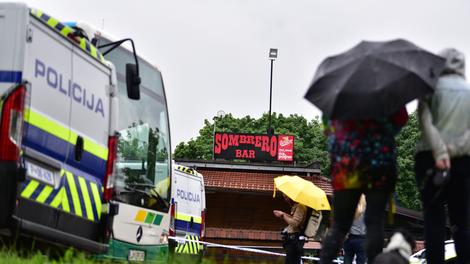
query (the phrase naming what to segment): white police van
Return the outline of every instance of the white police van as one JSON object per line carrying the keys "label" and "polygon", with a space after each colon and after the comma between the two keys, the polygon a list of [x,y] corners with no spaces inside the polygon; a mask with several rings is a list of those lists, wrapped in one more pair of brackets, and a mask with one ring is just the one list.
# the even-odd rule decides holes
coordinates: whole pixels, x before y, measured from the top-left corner
{"label": "white police van", "polygon": [[[117,76],[115,68],[88,39],[80,35],[73,29],[41,11],[19,3],[0,3],[0,33],[3,37],[0,46],[0,232],[7,235],[17,232],[44,240],[72,246],[92,252],[107,252],[112,217],[117,212],[111,202],[113,190],[113,172],[117,149],[118,115]],[[139,89],[139,79],[136,65],[130,65],[127,73],[129,98],[138,99]]]}
{"label": "white police van", "polygon": [[176,239],[176,243],[172,243],[170,250],[176,255],[193,255],[199,258],[202,256],[204,247],[196,241],[202,241],[204,237],[206,203],[204,182],[203,175],[191,168],[173,163],[172,196],[172,206],[171,210],[172,218],[172,228],[176,237],[181,239]]}
{"label": "white police van", "polygon": [[[457,257],[455,249],[455,245],[453,240],[446,240],[445,243],[445,258],[444,263],[448,264],[455,263],[457,262],[456,257]],[[411,264],[425,264],[426,262],[426,252],[427,254],[426,247],[410,256],[409,260]]]}

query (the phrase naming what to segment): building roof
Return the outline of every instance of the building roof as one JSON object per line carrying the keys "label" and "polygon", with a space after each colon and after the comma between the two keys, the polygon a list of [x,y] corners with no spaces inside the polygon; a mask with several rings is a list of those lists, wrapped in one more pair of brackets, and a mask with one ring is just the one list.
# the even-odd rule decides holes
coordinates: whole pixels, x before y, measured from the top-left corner
{"label": "building roof", "polygon": [[291,173],[296,173],[306,175],[311,175],[313,174],[320,175],[321,171],[318,162],[314,162],[307,166],[303,165],[276,163],[235,162],[231,161],[219,160],[213,160],[209,161],[205,160],[192,160],[176,159],[175,163],[190,167],[213,169],[230,170],[260,171],[271,172],[284,172],[284,174]]}
{"label": "building roof", "polygon": [[[234,171],[222,170],[212,170],[200,168],[196,168],[204,177],[204,181],[206,188],[213,189],[231,190],[238,191],[268,192],[274,192],[274,178],[280,176],[285,175],[285,173],[261,172]],[[315,185],[324,190],[326,194],[330,196],[334,193],[329,179],[319,176],[304,176],[298,175],[307,180],[312,181]]]}
{"label": "building roof", "polygon": [[[304,167],[278,164],[248,163],[241,163],[221,161],[201,161],[177,160],[176,162],[183,165],[194,168],[203,175],[206,188],[214,190],[236,191],[259,192],[274,192],[274,178],[283,175],[297,175],[307,180],[311,181],[317,186],[325,191],[326,195],[333,196],[333,190],[330,179],[320,175],[320,169],[310,166]],[[397,206],[397,214],[422,221],[422,213],[417,211]]]}
{"label": "building roof", "polygon": [[206,188],[224,190],[258,192],[274,192],[274,178],[283,175],[297,175],[307,180],[312,181],[315,185],[324,190],[327,195],[331,196],[333,192],[330,179],[320,176],[320,169],[316,166],[298,166],[286,164],[246,163],[241,163],[222,161],[207,161],[175,160],[179,164],[194,168],[203,175]]}

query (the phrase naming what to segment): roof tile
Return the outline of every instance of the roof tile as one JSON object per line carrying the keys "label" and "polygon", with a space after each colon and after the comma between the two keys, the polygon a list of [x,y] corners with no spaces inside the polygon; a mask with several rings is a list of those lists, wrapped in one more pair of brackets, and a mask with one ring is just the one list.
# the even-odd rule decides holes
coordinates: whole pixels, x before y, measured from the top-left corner
{"label": "roof tile", "polygon": [[[244,190],[251,191],[272,192],[274,189],[274,178],[284,174],[278,173],[280,174],[261,172],[256,172],[217,170],[207,170],[202,168],[198,168],[198,171],[204,175],[205,186],[209,188],[218,189]],[[320,176],[300,176],[307,180],[312,181],[315,185],[324,190],[327,195],[331,196],[333,192],[330,179]]]}

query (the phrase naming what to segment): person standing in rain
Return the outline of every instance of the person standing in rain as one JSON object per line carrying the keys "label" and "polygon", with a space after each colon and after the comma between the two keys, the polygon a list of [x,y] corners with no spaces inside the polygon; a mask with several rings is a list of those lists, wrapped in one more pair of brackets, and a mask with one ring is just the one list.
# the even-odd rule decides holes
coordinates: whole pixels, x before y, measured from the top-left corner
{"label": "person standing in rain", "polygon": [[394,115],[384,118],[357,120],[346,120],[332,119],[327,121],[326,128],[326,133],[328,137],[328,147],[331,163],[330,167],[331,171],[332,184],[334,192],[333,201],[333,212],[332,227],[323,241],[320,256],[320,264],[332,263],[343,243],[345,236],[350,229],[358,202],[362,193],[366,195],[367,206],[365,214],[365,222],[367,230],[366,239],[366,254],[371,264],[374,259],[383,249],[385,208],[387,202],[394,190],[397,176],[395,136],[405,124],[408,119],[406,108],[402,107]]}
{"label": "person standing in rain", "polygon": [[426,245],[426,254],[427,264],[444,263],[444,242],[446,235],[446,203],[448,210],[458,263],[470,263],[470,115],[470,86],[465,80],[465,62],[464,55],[460,52],[452,48],[443,50],[439,55],[446,59],[445,68],[436,85],[434,94],[419,101],[418,112],[422,138],[417,147],[417,153],[415,157],[415,168],[416,180],[420,191],[424,214],[424,229]]}
{"label": "person standing in rain", "polygon": [[368,261],[365,252],[365,243],[366,228],[364,220],[364,215],[366,207],[366,203],[365,196],[361,195],[360,199],[355,212],[354,219],[347,238],[344,243],[344,264],[352,264],[355,256],[356,258],[356,264],[364,264]]}
{"label": "person standing in rain", "polygon": [[303,253],[304,240],[299,239],[300,235],[303,225],[306,220],[306,214],[307,210],[306,206],[299,203],[296,203],[287,196],[283,194],[284,199],[291,205],[291,212],[290,214],[283,212],[279,210],[274,210],[273,213],[276,217],[281,218],[288,226],[282,231],[283,247],[286,251],[286,255],[285,262],[287,264],[297,264],[301,263],[301,257]]}

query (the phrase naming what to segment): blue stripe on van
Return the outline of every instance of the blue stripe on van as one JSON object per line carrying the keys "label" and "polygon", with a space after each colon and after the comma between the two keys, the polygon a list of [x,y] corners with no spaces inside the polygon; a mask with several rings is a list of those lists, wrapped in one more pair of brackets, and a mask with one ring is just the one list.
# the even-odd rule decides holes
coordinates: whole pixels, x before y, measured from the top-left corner
{"label": "blue stripe on van", "polygon": [[[102,181],[104,178],[106,171],[106,161],[84,150],[83,149],[81,161],[77,161],[74,159],[75,153],[75,146],[69,143],[70,147],[68,150],[68,159],[66,163],[71,167],[77,168],[77,169],[85,172],[96,177]],[[81,176],[83,175],[80,173],[74,173]]]}
{"label": "blue stripe on van", "polygon": [[24,145],[59,161],[63,162],[66,158],[68,153],[67,166],[64,168],[76,175],[84,176],[84,178],[95,183],[97,178],[101,183],[106,172],[106,161],[88,152],[84,151],[83,152],[81,161],[79,162],[74,159],[75,147],[74,145],[55,136],[46,132],[39,128],[24,122],[25,130],[26,132],[23,141]]}
{"label": "blue stripe on van", "polygon": [[191,223],[186,221],[180,220],[175,219],[175,229],[178,231],[190,232],[192,233],[199,234],[201,229],[201,225],[196,223],[193,223],[191,227]]}
{"label": "blue stripe on van", "polygon": [[0,71],[0,83],[20,83],[22,80],[22,72],[20,71]]}
{"label": "blue stripe on van", "polygon": [[67,151],[66,151],[70,144],[69,143],[38,128],[24,121],[23,126],[24,124],[25,135],[23,138],[23,145],[31,148],[59,161],[64,161],[66,157]]}
{"label": "blue stripe on van", "polygon": [[62,186],[65,188],[65,194],[63,194],[67,196],[67,198],[70,210],[71,213],[76,214],[77,214],[75,207],[75,203],[73,202],[72,193],[71,195],[70,185],[68,183],[67,177],[65,174],[64,177],[63,177],[66,183]]}

